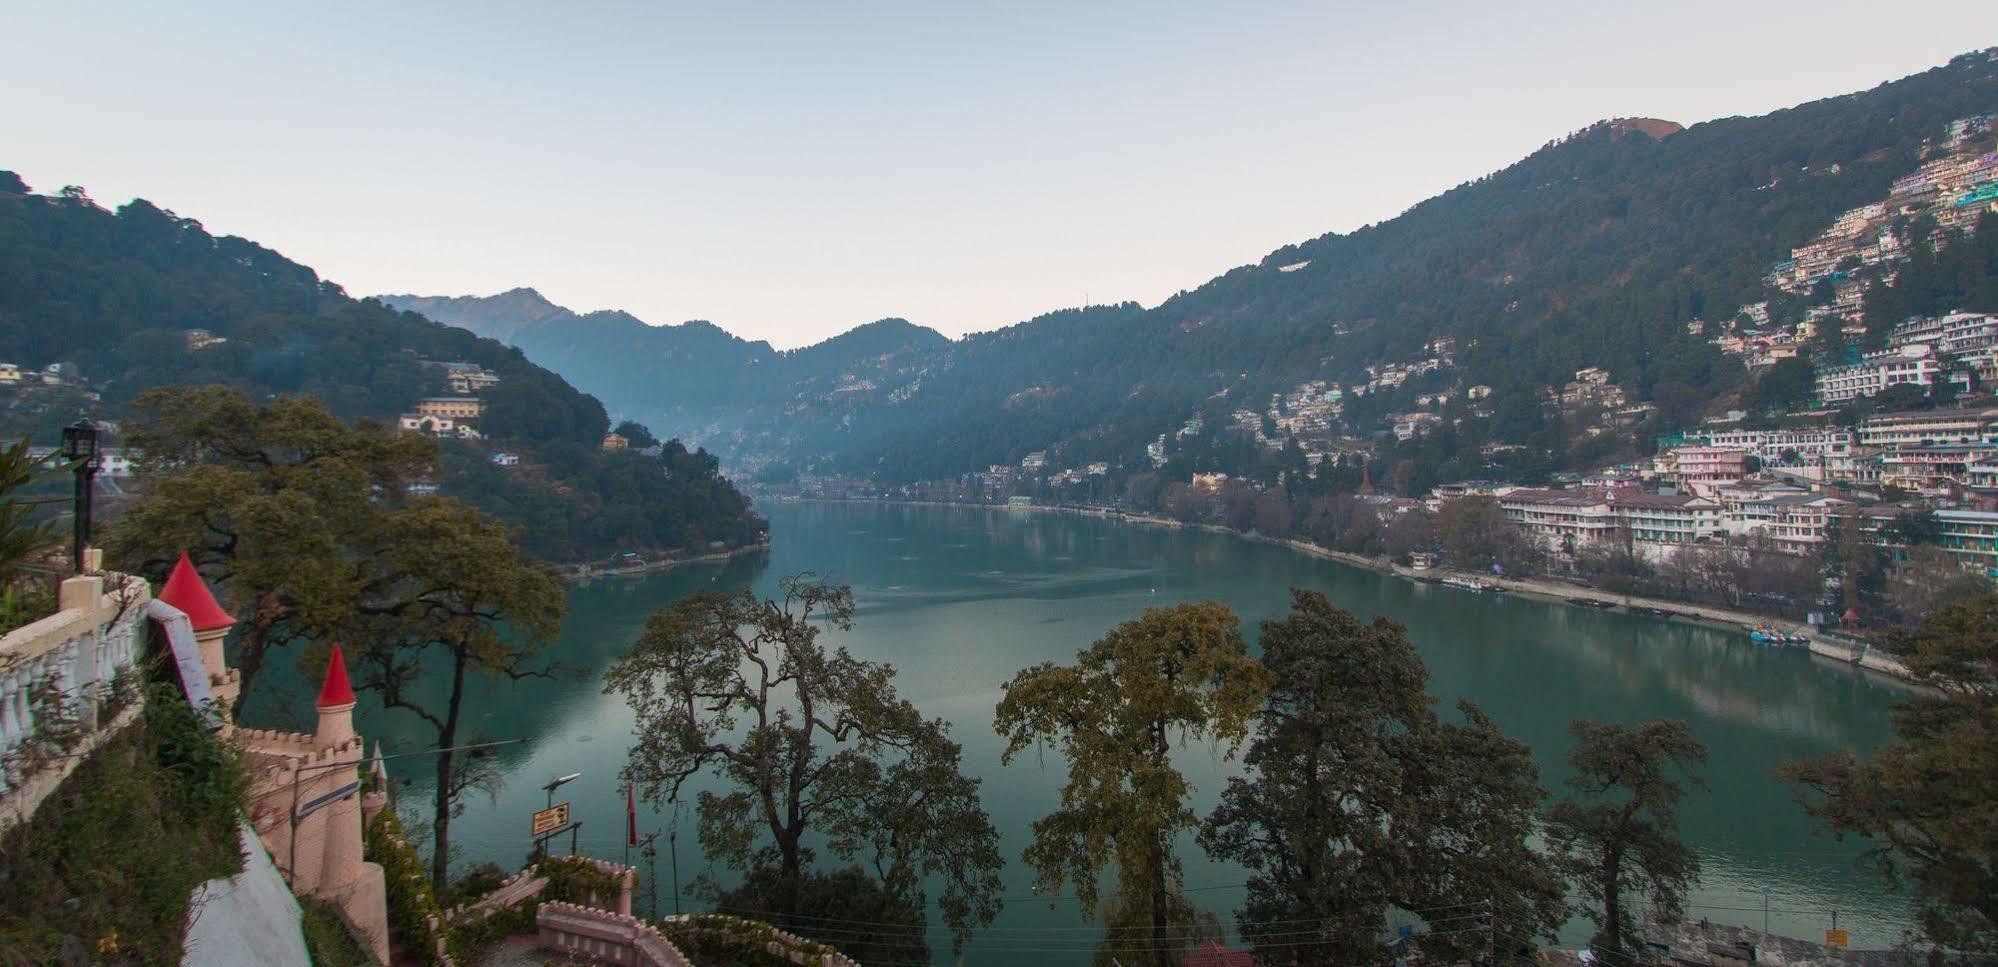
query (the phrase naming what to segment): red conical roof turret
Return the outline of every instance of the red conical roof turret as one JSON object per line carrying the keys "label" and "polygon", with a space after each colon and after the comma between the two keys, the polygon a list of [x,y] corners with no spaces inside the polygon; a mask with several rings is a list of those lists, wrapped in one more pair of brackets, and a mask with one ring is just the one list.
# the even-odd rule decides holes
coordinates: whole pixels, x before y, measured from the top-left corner
{"label": "red conical roof turret", "polygon": [[336,641],[332,647],[327,673],[315,706],[322,708],[353,704],[356,700],[350,685],[340,644]]}
{"label": "red conical roof turret", "polygon": [[235,621],[217,602],[187,555],[183,553],[156,598],[188,615],[193,630],[198,632],[230,627]]}

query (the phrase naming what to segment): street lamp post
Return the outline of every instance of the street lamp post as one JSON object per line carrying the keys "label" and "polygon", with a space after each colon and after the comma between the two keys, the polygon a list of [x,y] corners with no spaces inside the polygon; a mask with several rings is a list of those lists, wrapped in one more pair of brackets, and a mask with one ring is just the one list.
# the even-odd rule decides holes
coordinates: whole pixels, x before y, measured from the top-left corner
{"label": "street lamp post", "polygon": [[73,563],[78,574],[85,571],[84,553],[90,537],[92,510],[92,483],[98,469],[98,431],[96,425],[87,419],[62,429],[62,457],[72,465],[75,481],[73,525]]}

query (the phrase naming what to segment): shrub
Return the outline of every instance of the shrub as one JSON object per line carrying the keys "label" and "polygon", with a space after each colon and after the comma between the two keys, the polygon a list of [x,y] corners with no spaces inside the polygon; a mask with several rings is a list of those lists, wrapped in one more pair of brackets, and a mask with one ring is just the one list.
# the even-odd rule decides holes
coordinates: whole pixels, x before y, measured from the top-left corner
{"label": "shrub", "polygon": [[180,963],[191,890],[206,880],[230,876],[243,869],[239,823],[244,774],[232,749],[204,726],[173,686],[155,684],[139,722],[88,755],[27,821],[0,839],[0,962],[63,963],[66,948],[106,962]]}

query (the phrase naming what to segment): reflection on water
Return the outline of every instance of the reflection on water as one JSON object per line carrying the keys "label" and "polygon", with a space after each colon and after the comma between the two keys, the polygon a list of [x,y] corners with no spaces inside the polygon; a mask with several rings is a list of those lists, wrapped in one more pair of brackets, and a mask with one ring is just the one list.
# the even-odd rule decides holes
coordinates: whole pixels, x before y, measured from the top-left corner
{"label": "reflection on water", "polygon": [[[512,780],[495,801],[475,800],[454,828],[464,859],[517,863],[528,849],[528,816],[543,803],[539,785],[552,775],[580,771],[585,777],[565,789],[583,823],[582,848],[612,859],[622,858],[623,802],[617,777],[630,733],[629,712],[601,690],[600,672],[638,633],[650,609],[694,590],[748,587],[769,595],[779,576],[810,569],[854,585],[858,602],[855,630],[842,638],[857,654],[896,665],[900,689],[927,713],[949,719],[971,770],[987,778],[983,792],[1010,858],[1026,846],[1028,824],[1056,804],[1059,764],[1027,758],[1002,769],[990,718],[1002,683],[1028,663],[1068,659],[1109,627],[1153,605],[1213,597],[1237,609],[1253,642],[1256,621],[1282,613],[1292,585],[1321,590],[1343,607],[1404,622],[1433,672],[1432,691],[1447,704],[1468,697],[1534,750],[1550,789],[1564,780],[1568,722],[1581,716],[1629,723],[1666,715],[1687,720],[1710,749],[1709,795],[1695,793],[1682,811],[1683,832],[1701,851],[1707,870],[1693,914],[1761,925],[1761,888],[1774,889],[1772,925],[1799,936],[1817,936],[1835,908],[1858,944],[1888,944],[1900,934],[1904,907],[1851,867],[1859,846],[1815,838],[1788,791],[1768,775],[1783,760],[1839,749],[1865,751],[1887,740],[1892,685],[1794,652],[1756,647],[1744,635],[1633,616],[1417,584],[1223,535],[1165,530],[1065,515],[869,505],[793,505],[768,508],[776,546],[765,556],[584,585],[574,589],[557,657],[577,672],[557,681],[483,683],[470,708],[479,732],[528,740],[504,754]],[[1089,935],[1070,902],[1034,899],[1027,872],[1015,864],[1005,872],[1010,901],[999,922],[967,952],[967,963],[1011,963],[1025,945],[1074,947],[1037,958],[1083,964]],[[1187,841],[1181,848],[1195,899],[1226,919],[1241,899],[1241,870],[1208,861]],[[310,696],[290,674],[274,673],[250,720],[277,725],[278,709],[310,708]],[[1231,767],[1198,745],[1179,754],[1206,810]],[[423,738],[406,715],[363,707],[362,728],[392,747],[415,747]],[[679,846],[683,880],[705,869],[687,819]],[[426,777],[407,765],[405,794],[425,795]],[[642,829],[663,829],[670,815],[640,815]]]}

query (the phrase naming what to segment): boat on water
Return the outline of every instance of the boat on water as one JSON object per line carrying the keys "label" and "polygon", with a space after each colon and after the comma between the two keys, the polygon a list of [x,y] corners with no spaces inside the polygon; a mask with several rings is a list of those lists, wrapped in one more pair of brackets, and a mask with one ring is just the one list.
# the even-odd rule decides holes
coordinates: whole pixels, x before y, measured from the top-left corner
{"label": "boat on water", "polygon": [[1475,592],[1485,592],[1491,589],[1489,585],[1483,582],[1473,579],[1453,577],[1442,579],[1443,585],[1463,590]]}
{"label": "boat on water", "polygon": [[1568,603],[1575,606],[1606,610],[1615,607],[1614,603],[1602,601],[1597,599],[1577,597],[1565,598]]}
{"label": "boat on water", "polygon": [[1805,636],[1787,633],[1768,625],[1764,625],[1752,630],[1750,634],[1751,639],[1764,644],[1777,645],[1794,645],[1807,644],[1810,640]]}

